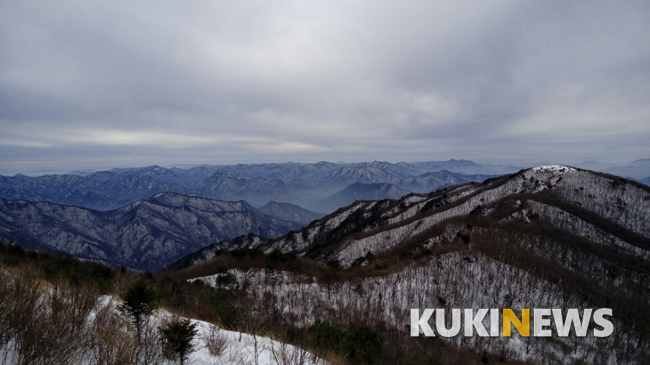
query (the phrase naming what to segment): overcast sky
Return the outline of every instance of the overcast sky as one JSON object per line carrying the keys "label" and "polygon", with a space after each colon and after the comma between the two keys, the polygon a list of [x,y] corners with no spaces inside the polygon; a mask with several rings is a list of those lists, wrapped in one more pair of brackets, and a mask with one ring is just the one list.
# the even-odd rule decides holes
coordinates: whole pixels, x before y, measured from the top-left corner
{"label": "overcast sky", "polygon": [[541,162],[576,163],[588,158],[620,164],[650,156],[650,1],[376,1],[199,1],[81,1],[4,0],[0,2],[0,174],[35,173],[131,166],[214,163],[353,161],[382,160],[394,162],[463,158],[485,163],[537,164]]}

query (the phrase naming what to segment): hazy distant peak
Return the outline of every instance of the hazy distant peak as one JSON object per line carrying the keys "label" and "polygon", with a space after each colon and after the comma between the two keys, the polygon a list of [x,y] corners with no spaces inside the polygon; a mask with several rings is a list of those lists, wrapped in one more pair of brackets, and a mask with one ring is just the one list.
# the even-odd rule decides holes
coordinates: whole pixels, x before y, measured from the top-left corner
{"label": "hazy distant peak", "polygon": [[650,164],[650,159],[638,159],[633,161],[632,160],[632,164]]}

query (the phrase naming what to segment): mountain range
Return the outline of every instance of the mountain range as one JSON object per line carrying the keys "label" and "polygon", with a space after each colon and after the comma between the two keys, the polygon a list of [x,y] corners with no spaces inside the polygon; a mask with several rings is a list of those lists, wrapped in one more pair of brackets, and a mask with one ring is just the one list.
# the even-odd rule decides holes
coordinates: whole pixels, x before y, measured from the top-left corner
{"label": "mountain range", "polygon": [[[429,192],[450,184],[471,181],[480,181],[508,169],[517,171],[512,167],[481,165],[465,160],[450,160],[437,162],[423,162],[415,164],[378,162],[350,164],[340,164],[322,162],[311,164],[293,163],[213,166],[198,166],[187,169],[175,168],[164,168],[156,166],[64,175],[50,175],[30,177],[24,175],[0,176],[0,198],[12,200],[42,201],[84,207],[99,210],[113,210],[163,192],[173,192],[186,195],[196,194],[219,200],[232,201],[244,200],[256,207],[261,207],[271,201],[290,203],[320,213],[330,213],[331,205],[323,205],[324,199],[356,183],[376,184],[387,183],[395,185],[401,189],[417,192]],[[488,175],[468,175],[464,173],[478,171]],[[341,205],[347,205],[354,201],[345,201]]]}
{"label": "mountain range", "polygon": [[290,203],[295,202],[321,212],[329,212],[358,200],[397,199],[411,192],[392,184],[407,185],[417,191],[431,191],[451,183],[485,179],[490,175],[467,175],[445,171],[424,173],[420,176],[404,177],[431,169],[445,167],[468,171],[487,169],[470,161],[449,161],[412,164],[377,162],[353,164],[337,164],[326,162],[311,164],[294,163],[220,166],[201,166],[185,169],[153,166],[87,173],[33,177],[18,175],[12,177],[0,176],[0,237],[9,242],[40,250],[59,252],[90,260],[142,270],[159,270],[183,256],[210,244],[246,234],[253,234],[271,238],[306,225],[324,215]]}
{"label": "mountain range", "polygon": [[600,163],[597,161],[592,161],[591,166],[587,165],[584,167],[591,169],[620,176],[627,177],[639,180],[645,178],[650,177],[650,159],[640,159],[633,161],[628,164],[620,166],[612,166]]}
{"label": "mountain range", "polygon": [[380,323],[389,330],[407,331],[411,308],[578,308],[611,308],[613,313],[611,320],[615,329],[610,337],[598,338],[590,331],[586,337],[558,336],[555,330],[552,337],[510,337],[486,338],[457,336],[441,339],[458,347],[518,360],[552,364],[593,363],[644,363],[650,354],[650,223],[650,187],[620,177],[564,166],[541,166],[479,183],[468,183],[449,187],[427,194],[409,194],[398,200],[360,201],[336,211],[304,228],[273,239],[250,235],[208,246],[176,262],[172,268],[181,269],[207,284],[215,285],[215,276],[209,276],[209,268],[218,266],[225,250],[254,249],[273,255],[284,253],[310,258],[338,269],[347,279],[306,277],[302,272],[288,272],[279,276],[262,268],[249,272],[234,269],[230,271],[249,294],[282,320],[299,326],[321,318],[337,324],[361,319],[367,323]]}
{"label": "mountain range", "polygon": [[[554,328],[551,337],[524,337],[515,332],[512,337],[441,337],[437,339],[462,350],[485,355],[484,359],[505,359],[549,364],[602,363],[644,364],[650,352],[650,186],[614,175],[565,166],[539,166],[496,177],[474,174],[472,162],[455,162],[466,169],[464,174],[447,171],[426,172],[434,163],[406,164],[370,163],[343,166],[333,163],[209,166],[185,169],[152,167],[77,175],[2,178],[3,193],[15,197],[0,199],[0,238],[7,243],[132,269],[156,271],[168,267],[161,275],[198,281],[224,291],[223,282],[246,293],[245,304],[254,312],[272,315],[273,323],[308,328],[327,323],[342,329],[355,321],[403,339],[409,347],[419,342],[409,336],[410,309],[497,308],[546,308],[611,309],[612,336],[596,337],[590,324],[587,336],[579,338],[574,331],[563,337]],[[60,199],[118,204],[159,189],[190,186],[220,197],[243,195],[263,201],[273,196],[295,197],[296,192],[320,192],[307,202],[330,209],[326,216],[285,202],[268,201],[258,209],[246,201],[225,201],[186,192],[160,192],[110,211],[40,200],[48,196]],[[438,190],[426,191],[432,185],[444,186]]]}
{"label": "mountain range", "polygon": [[185,196],[174,193],[160,193],[148,199],[139,201],[113,211],[96,211],[91,209],[45,202],[12,201],[0,199],[0,237],[9,242],[41,251],[61,253],[114,266],[122,266],[142,270],[160,270],[179,258],[212,243],[250,233],[268,237],[275,237],[297,228],[298,224],[264,214],[244,201],[232,202],[219,201],[197,196]]}

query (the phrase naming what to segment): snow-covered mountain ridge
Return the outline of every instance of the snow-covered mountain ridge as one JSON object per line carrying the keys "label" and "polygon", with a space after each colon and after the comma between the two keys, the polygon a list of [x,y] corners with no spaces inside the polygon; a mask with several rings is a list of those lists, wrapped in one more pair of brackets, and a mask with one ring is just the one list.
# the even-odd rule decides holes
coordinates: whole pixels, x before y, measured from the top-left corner
{"label": "snow-covered mountain ridge", "polygon": [[[502,208],[508,204],[517,203],[516,211],[527,209],[528,214],[535,214],[534,209],[527,205],[528,200],[547,202],[552,199],[554,204],[569,205],[572,211],[577,210],[607,220],[632,234],[638,235],[640,240],[645,241],[650,234],[650,188],[632,181],[565,166],[542,166],[520,171],[515,174],[489,180],[480,184],[475,183],[449,187],[430,194],[411,194],[399,200],[359,201],[335,212],[303,229],[264,243],[259,246],[269,252],[277,248],[283,252],[314,255],[328,259],[335,258],[348,265],[354,260],[370,251],[375,255],[393,247],[408,239],[416,236],[445,220],[470,215],[487,217],[503,213]],[[328,248],[327,253],[320,253],[323,246]],[[631,242],[631,246],[639,246],[637,242]],[[509,219],[503,216],[499,221]]]}
{"label": "snow-covered mountain ridge", "polygon": [[[360,318],[367,323],[384,323],[408,335],[409,308],[613,308],[614,335],[603,339],[554,336],[548,339],[515,337],[486,339],[456,337],[446,340],[457,346],[474,350],[505,354],[510,358],[548,364],[571,363],[580,360],[590,363],[641,364],[650,356],[650,267],[650,188],[636,182],[613,176],[566,166],[542,166],[482,182],[449,187],[430,194],[410,194],[398,200],[360,201],[341,209],[299,230],[269,241],[253,236],[238,238],[236,248],[257,248],[269,253],[277,250],[312,258],[324,263],[338,262],[343,268],[344,277],[338,280],[256,270],[243,274],[231,271],[264,308],[272,307],[295,325],[308,326],[317,318],[325,318],[336,324]],[[231,242],[224,241],[184,259],[185,264],[209,260],[216,249],[229,250]],[[210,278],[200,279],[211,285]]]}

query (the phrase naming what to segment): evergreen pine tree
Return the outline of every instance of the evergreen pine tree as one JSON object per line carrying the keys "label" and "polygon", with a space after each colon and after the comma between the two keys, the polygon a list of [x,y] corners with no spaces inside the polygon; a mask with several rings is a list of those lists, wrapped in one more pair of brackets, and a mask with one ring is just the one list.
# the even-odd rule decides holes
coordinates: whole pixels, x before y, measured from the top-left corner
{"label": "evergreen pine tree", "polygon": [[191,343],[197,333],[196,324],[191,323],[189,319],[175,319],[160,328],[161,335],[163,343],[167,350],[174,353],[178,358],[181,365],[183,365],[189,353],[194,350],[194,345]]}
{"label": "evergreen pine tree", "polygon": [[137,331],[139,341],[140,338],[141,328],[144,321],[158,306],[156,291],[148,285],[145,281],[139,280],[130,285],[123,296],[124,303],[119,308],[122,312],[129,316]]}

